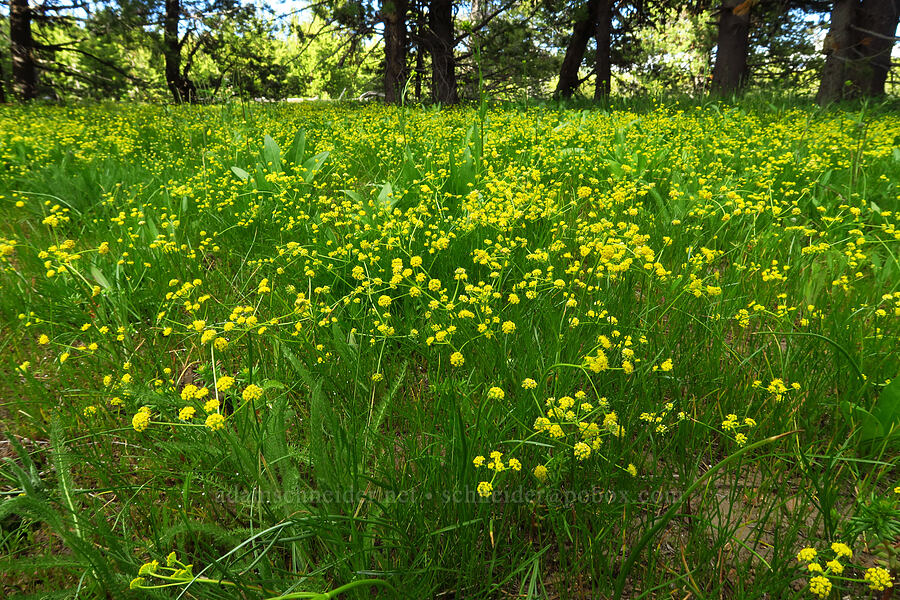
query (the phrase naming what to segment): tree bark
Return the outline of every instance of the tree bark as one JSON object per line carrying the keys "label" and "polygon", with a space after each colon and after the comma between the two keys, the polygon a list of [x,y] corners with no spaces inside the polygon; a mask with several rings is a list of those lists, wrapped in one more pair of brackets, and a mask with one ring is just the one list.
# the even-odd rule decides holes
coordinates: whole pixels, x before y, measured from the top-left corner
{"label": "tree bark", "polygon": [[164,33],[164,44],[165,74],[167,85],[176,103],[188,102],[192,103],[197,101],[196,89],[193,83],[182,69],[182,42],[178,31],[181,13],[181,0],[165,0]]}
{"label": "tree bark", "polygon": [[408,46],[406,22],[407,0],[383,0],[381,10],[384,27],[385,55],[385,64],[384,85],[385,101],[389,103],[397,103],[401,101],[402,90],[406,80],[406,63]]}
{"label": "tree bark", "polygon": [[817,95],[817,103],[822,104],[842,99],[844,95],[844,89],[848,67],[854,59],[853,42],[854,33],[852,27],[858,0],[837,0],[834,5],[831,16],[831,22],[829,31],[825,38],[823,52],[827,55],[821,76],[819,89]]}
{"label": "tree bark", "polygon": [[895,0],[862,0],[859,8],[856,13],[857,18],[854,30],[859,50],[859,66],[853,70],[852,77],[855,86],[862,95],[875,97],[884,95],[887,76],[891,66],[891,53],[894,43],[893,36],[895,35],[900,17],[900,4]]}
{"label": "tree bark", "polygon": [[719,15],[716,59],[713,74],[712,87],[714,92],[725,94],[735,93],[741,90],[746,82],[748,74],[749,30],[750,23],[749,14],[749,1],[735,0],[724,0]]}
{"label": "tree bark", "polygon": [[429,8],[429,38],[432,61],[432,97],[435,102],[447,105],[457,104],[458,100],[458,93],[455,69],[454,44],[453,9],[453,0],[431,0]]}
{"label": "tree bark", "polygon": [[594,32],[602,6],[607,0],[588,0],[580,12],[574,23],[572,36],[567,47],[563,62],[560,69],[559,81],[553,96],[559,98],[571,98],[579,86],[579,70],[586,51],[588,41]]}
{"label": "tree bark", "polygon": [[5,104],[7,101],[5,88],[6,84],[5,74],[2,67],[2,64],[0,64],[0,104]]}
{"label": "tree bark", "polygon": [[597,47],[595,59],[595,83],[594,100],[599,101],[608,97],[611,92],[611,47],[612,11],[612,0],[601,0],[601,5],[596,26],[595,40]]}
{"label": "tree bark", "polygon": [[891,64],[890,58],[897,26],[900,19],[900,6],[892,0],[836,0],[832,11],[830,28],[822,50],[827,56],[821,76],[817,99],[820,104],[868,96],[880,96],[885,94],[885,84]]}
{"label": "tree bark", "polygon": [[9,18],[12,70],[13,92],[24,103],[37,97],[37,71],[34,56],[34,44],[31,27],[32,13],[27,0],[10,0],[10,11]]}
{"label": "tree bark", "polygon": [[422,95],[422,82],[423,76],[426,71],[425,66],[425,54],[427,50],[425,46],[424,39],[425,32],[427,27],[424,9],[424,4],[425,0],[414,0],[413,9],[413,13],[415,16],[413,38],[415,41],[414,93],[417,101],[421,101]]}

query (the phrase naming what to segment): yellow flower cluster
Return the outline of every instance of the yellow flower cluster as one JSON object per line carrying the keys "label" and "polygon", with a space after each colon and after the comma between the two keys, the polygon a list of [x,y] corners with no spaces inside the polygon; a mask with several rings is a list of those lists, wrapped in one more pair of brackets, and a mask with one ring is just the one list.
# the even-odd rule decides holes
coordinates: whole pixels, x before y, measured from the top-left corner
{"label": "yellow flower cluster", "polygon": [[151,410],[149,406],[142,406],[140,410],[132,417],[132,426],[135,431],[141,432],[146,430],[150,423],[151,417]]}
{"label": "yellow flower cluster", "polygon": [[246,402],[256,400],[261,398],[263,394],[263,389],[255,384],[251,384],[245,387],[242,393],[242,399]]}

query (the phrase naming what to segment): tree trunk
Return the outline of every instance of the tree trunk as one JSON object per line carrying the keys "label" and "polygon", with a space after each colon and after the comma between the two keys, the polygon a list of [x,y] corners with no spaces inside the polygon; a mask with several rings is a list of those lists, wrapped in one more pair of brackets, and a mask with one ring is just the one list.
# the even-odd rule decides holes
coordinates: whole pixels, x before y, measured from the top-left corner
{"label": "tree trunk", "polygon": [[196,89],[193,83],[182,70],[182,43],[178,32],[181,13],[181,0],[165,0],[164,35],[164,44],[165,74],[167,85],[176,103],[189,102],[194,103],[197,99]]}
{"label": "tree trunk", "polygon": [[417,102],[420,102],[422,97],[422,81],[425,71],[425,56],[426,50],[424,42],[424,37],[427,26],[426,23],[424,9],[424,0],[416,0],[413,9],[415,16],[413,39],[416,40],[415,45],[415,72],[414,81],[415,95]]}
{"label": "tree trunk", "polygon": [[830,28],[824,42],[823,51],[827,56],[821,76],[819,89],[817,95],[817,103],[824,104],[842,99],[845,93],[844,89],[848,67],[854,59],[853,46],[853,40],[854,34],[852,28],[858,0],[836,0],[832,11]]}
{"label": "tree trunk", "polygon": [[724,0],[719,15],[716,60],[713,73],[712,87],[713,91],[724,94],[734,93],[740,91],[746,82],[748,74],[747,62],[749,49],[749,0]]}
{"label": "tree trunk", "polygon": [[6,81],[5,74],[2,67],[2,63],[0,63],[0,104],[4,104],[7,102],[6,93]]}
{"label": "tree trunk", "polygon": [[900,17],[900,4],[895,0],[862,0],[857,15],[855,31],[859,53],[859,66],[853,70],[851,77],[856,88],[865,96],[881,96],[885,94],[885,84],[891,65],[891,54],[894,42],[893,37],[895,35]]}
{"label": "tree trunk", "polygon": [[455,69],[453,16],[453,0],[431,0],[429,8],[429,33],[432,62],[432,95],[435,102],[447,105],[457,104],[458,100],[458,93]]}
{"label": "tree trunk", "polygon": [[572,97],[580,83],[579,70],[586,51],[588,41],[594,32],[599,16],[602,5],[609,0],[588,0],[576,18],[573,28],[573,32],[566,50],[563,62],[561,66],[558,84],[554,94],[555,97],[568,99]]}
{"label": "tree trunk", "polygon": [[612,21],[612,0],[601,0],[601,5],[596,26],[595,40],[597,47],[595,59],[595,83],[594,100],[599,101],[608,97],[611,92],[611,58],[610,54]]}
{"label": "tree trunk", "polygon": [[386,103],[400,103],[402,91],[406,78],[407,39],[406,19],[407,7],[407,0],[383,0],[381,11],[384,24],[385,58],[384,90]]}
{"label": "tree trunk", "polygon": [[827,56],[821,77],[817,100],[820,104],[866,96],[880,96],[885,94],[885,84],[891,64],[890,58],[897,26],[900,19],[900,6],[892,0],[837,0],[832,11],[830,28],[825,40],[823,51]]}
{"label": "tree trunk", "polygon": [[23,103],[35,98],[37,94],[37,71],[34,56],[34,44],[31,27],[32,13],[29,6],[28,0],[10,0],[10,9],[9,20],[12,69],[13,92]]}

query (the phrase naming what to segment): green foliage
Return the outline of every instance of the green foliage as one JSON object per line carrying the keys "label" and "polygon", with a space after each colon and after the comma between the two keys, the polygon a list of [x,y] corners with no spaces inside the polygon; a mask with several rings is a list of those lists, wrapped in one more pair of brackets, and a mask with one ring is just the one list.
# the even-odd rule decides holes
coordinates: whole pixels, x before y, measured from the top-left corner
{"label": "green foliage", "polygon": [[432,597],[444,594],[614,597],[674,591],[680,597],[786,597],[811,576],[797,552],[843,540],[857,553],[840,577],[826,567],[836,594],[860,596],[885,574],[865,567],[895,568],[897,372],[897,157],[898,117],[880,105],[852,114],[812,107],[795,100],[747,99],[736,104],[613,100],[602,110],[495,106],[484,97],[479,107],[446,110],[343,103],[6,107],[0,111],[0,399],[6,442],[0,474],[0,563],[5,577],[28,580],[28,592],[113,597],[295,598],[342,593]]}

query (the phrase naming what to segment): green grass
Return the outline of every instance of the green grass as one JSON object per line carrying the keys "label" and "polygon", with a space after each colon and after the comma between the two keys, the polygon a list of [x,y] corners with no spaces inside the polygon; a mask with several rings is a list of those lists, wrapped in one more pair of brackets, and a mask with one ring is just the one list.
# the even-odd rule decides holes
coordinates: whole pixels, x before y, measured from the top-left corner
{"label": "green grass", "polygon": [[[898,376],[900,118],[887,107],[826,111],[797,102],[728,104],[646,101],[591,110],[544,106],[441,110],[352,105],[161,107],[141,105],[0,107],[0,412],[7,442],[0,448],[0,584],[10,597],[302,598],[333,591],[343,597],[515,597],[529,598],[796,597],[876,594],[862,578],[870,567],[897,573],[898,499]],[[831,590],[811,577],[797,552],[816,547]],[[838,576],[833,541],[854,548]]]}

